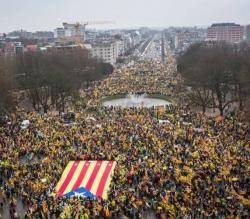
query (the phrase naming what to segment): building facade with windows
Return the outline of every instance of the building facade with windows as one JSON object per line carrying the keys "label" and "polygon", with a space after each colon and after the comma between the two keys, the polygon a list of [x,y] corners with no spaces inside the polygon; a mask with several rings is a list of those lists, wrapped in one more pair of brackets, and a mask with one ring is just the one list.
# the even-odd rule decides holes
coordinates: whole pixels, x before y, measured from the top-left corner
{"label": "building facade with windows", "polygon": [[245,32],[246,34],[245,33],[246,39],[249,43],[250,41],[250,25],[248,25],[246,26],[246,30]]}
{"label": "building facade with windows", "polygon": [[64,28],[56,28],[54,31],[54,38],[58,39],[65,38],[65,32]]}
{"label": "building facade with windows", "polygon": [[244,27],[238,24],[232,23],[220,23],[216,24],[212,24],[207,30],[207,40],[216,41],[221,41],[229,43],[238,43],[242,41],[243,41],[244,33]]}
{"label": "building facade with windows", "polygon": [[92,47],[91,52],[93,57],[96,57],[103,60],[104,62],[109,63],[113,65],[115,64],[118,57],[118,53],[117,44],[116,42],[100,42],[102,43],[98,43],[92,44]]}

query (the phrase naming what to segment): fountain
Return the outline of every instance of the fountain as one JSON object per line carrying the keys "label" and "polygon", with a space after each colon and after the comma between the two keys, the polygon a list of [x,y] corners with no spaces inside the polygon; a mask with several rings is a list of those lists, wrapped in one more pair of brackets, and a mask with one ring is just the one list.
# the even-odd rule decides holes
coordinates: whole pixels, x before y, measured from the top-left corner
{"label": "fountain", "polygon": [[131,107],[136,107],[141,105],[142,106],[144,105],[146,94],[138,95],[140,94],[135,94],[129,93],[131,94],[128,94],[124,100],[126,106]]}
{"label": "fountain", "polygon": [[150,97],[149,98],[147,94],[135,94],[129,93],[129,94],[122,98],[115,98],[111,100],[110,100],[105,101],[104,99],[103,105],[109,107],[113,106],[114,107],[122,107],[126,108],[137,107],[144,107],[149,108],[155,106],[160,106],[171,105],[171,103],[163,99],[156,98]]}

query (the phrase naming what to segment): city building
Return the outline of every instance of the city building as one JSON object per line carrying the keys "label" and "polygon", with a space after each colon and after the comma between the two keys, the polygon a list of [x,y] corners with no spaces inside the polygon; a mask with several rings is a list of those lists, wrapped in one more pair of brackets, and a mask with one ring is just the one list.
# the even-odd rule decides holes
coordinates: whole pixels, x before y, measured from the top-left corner
{"label": "city building", "polygon": [[29,44],[31,45],[27,45],[25,48],[25,51],[30,52],[37,52],[39,50],[38,45]]}
{"label": "city building", "polygon": [[88,43],[92,43],[96,40],[97,36],[97,33],[94,31],[86,31],[84,37],[84,41]]}
{"label": "city building", "polygon": [[34,33],[33,34],[33,39],[44,40],[53,39],[54,37],[54,33],[50,31],[38,31]]}
{"label": "city building", "polygon": [[54,31],[54,38],[59,39],[65,38],[65,32],[64,28],[56,28]]}
{"label": "city building", "polygon": [[244,33],[244,27],[238,24],[232,23],[219,23],[215,24],[211,24],[213,25],[207,29],[207,41],[223,41],[229,43],[238,43],[242,41],[243,41]]}
{"label": "city building", "polygon": [[13,31],[7,34],[7,38],[12,39],[21,39],[19,38],[26,39],[31,39],[46,40],[54,38],[54,33],[50,31],[44,31],[30,32],[23,30],[19,30],[17,31]]}
{"label": "city building", "polygon": [[183,45],[183,36],[180,35],[182,34],[178,34],[175,36],[174,43],[175,49],[181,49]]}
{"label": "city building", "polygon": [[122,40],[118,40],[117,42],[116,40],[117,48],[117,56],[121,56],[125,53],[126,49],[125,46],[125,42]]}
{"label": "city building", "polygon": [[0,41],[5,41],[6,37],[6,34],[2,33],[0,33]]}
{"label": "city building", "polygon": [[16,54],[15,51],[15,43],[11,42],[6,42],[3,48],[4,55],[7,56],[14,56]]}
{"label": "city building", "polygon": [[63,28],[58,28],[54,30],[54,38],[60,39],[64,39],[68,41],[74,41],[78,43],[82,43],[84,42],[85,30],[85,25],[79,24],[81,23],[76,23],[72,24],[68,23],[64,22],[66,23],[63,23]]}
{"label": "city building", "polygon": [[[83,48],[81,46],[77,45],[73,44],[75,45],[63,45],[47,46],[42,48],[42,51],[49,51],[47,52],[56,51],[69,51],[74,50],[79,48]],[[41,48],[40,49],[41,51]]]}
{"label": "city building", "polygon": [[15,53],[18,54],[22,54],[24,51],[24,47],[21,42],[16,42],[15,45]]}
{"label": "city building", "polygon": [[9,57],[14,56],[18,54],[19,54],[23,53],[24,49],[23,48],[23,44],[22,46],[21,42],[4,42],[1,46],[0,51],[0,55],[3,56]]}
{"label": "city building", "polygon": [[115,42],[99,42],[101,43],[96,43],[92,44],[92,46],[91,53],[93,57],[96,57],[102,60],[107,63],[109,63],[113,65],[115,64],[118,57],[117,47],[117,43]]}
{"label": "city building", "polygon": [[80,36],[80,37],[84,38],[85,30],[85,26],[78,23],[75,24],[63,23],[63,25],[65,32],[65,37],[76,37]]}
{"label": "city building", "polygon": [[7,34],[7,37],[10,38],[20,38],[31,39],[33,38],[33,34],[34,33],[23,30],[16,30],[18,31],[13,31]]}
{"label": "city building", "polygon": [[246,39],[249,43],[250,41],[250,25],[247,25],[246,28],[245,33]]}

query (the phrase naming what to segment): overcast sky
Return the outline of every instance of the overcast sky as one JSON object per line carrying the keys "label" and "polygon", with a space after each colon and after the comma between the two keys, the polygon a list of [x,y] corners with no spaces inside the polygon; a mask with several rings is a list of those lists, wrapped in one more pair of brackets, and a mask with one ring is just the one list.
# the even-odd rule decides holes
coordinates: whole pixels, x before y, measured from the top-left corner
{"label": "overcast sky", "polygon": [[[140,26],[157,27],[180,26],[205,26],[215,22],[234,22],[242,24],[250,24],[250,0],[0,0],[0,32],[8,32],[13,30],[22,29],[31,31],[40,30],[52,30],[56,27],[60,27],[64,21],[70,22],[83,21],[98,21],[105,20],[114,21],[116,25],[106,26],[102,26],[103,28],[110,27],[118,28],[121,27],[136,27]],[[94,28],[99,26],[89,26]]]}

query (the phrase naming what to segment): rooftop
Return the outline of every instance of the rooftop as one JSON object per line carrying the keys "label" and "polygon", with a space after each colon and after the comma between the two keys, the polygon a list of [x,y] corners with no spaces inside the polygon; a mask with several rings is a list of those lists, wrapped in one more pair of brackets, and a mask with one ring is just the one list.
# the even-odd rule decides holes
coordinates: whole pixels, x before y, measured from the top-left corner
{"label": "rooftop", "polygon": [[211,27],[224,26],[241,26],[239,24],[231,23],[214,23],[216,24],[212,24]]}

